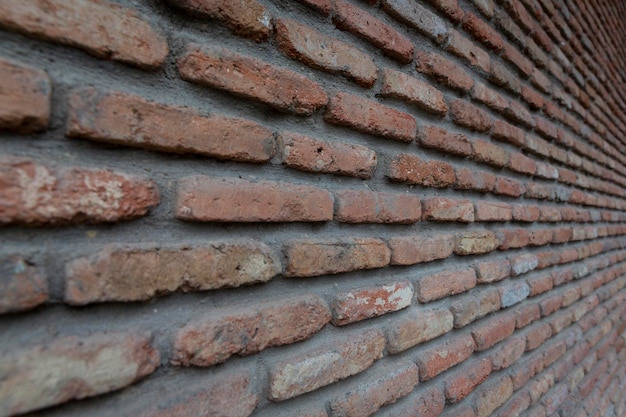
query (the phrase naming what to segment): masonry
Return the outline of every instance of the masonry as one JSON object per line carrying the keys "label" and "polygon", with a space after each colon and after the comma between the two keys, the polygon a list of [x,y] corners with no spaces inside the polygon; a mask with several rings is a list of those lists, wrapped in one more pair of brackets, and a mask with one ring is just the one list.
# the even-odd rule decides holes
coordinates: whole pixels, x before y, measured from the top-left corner
{"label": "masonry", "polygon": [[0,416],[356,416],[502,416],[626,416],[626,14],[626,3],[614,0],[5,0],[0,1],[0,272]]}

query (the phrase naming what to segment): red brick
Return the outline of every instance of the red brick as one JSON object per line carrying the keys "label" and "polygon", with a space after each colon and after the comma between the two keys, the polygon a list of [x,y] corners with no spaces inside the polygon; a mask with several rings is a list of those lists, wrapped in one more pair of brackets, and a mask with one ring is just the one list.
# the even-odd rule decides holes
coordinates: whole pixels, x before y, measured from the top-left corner
{"label": "red brick", "polygon": [[509,119],[517,123],[522,124],[529,128],[533,128],[536,124],[535,120],[528,110],[521,104],[516,101],[511,101],[508,108],[505,112],[505,116]]}
{"label": "red brick", "polygon": [[510,376],[506,375],[502,375],[488,381],[477,390],[475,402],[476,416],[479,417],[488,417],[497,409],[505,403],[513,394],[513,384]]}
{"label": "red brick", "polygon": [[525,410],[529,408],[530,404],[530,397],[527,392],[523,391],[518,391],[501,407],[494,413],[494,417],[519,417]]}
{"label": "red brick", "polygon": [[346,93],[337,93],[331,100],[323,119],[328,123],[348,127],[360,132],[376,135],[404,142],[411,142],[415,138],[417,126],[415,119],[410,115],[395,109],[361,97]]}
{"label": "red brick", "polygon": [[428,198],[423,201],[423,217],[425,220],[436,221],[456,221],[466,223],[474,222],[474,208],[470,200],[456,200],[440,197],[434,197],[432,198]]}
{"label": "red brick", "polygon": [[392,223],[409,224],[421,220],[421,206],[419,198],[415,195],[384,192],[379,192],[348,190],[335,192],[336,206],[335,219],[341,222],[350,223]]}
{"label": "red brick", "polygon": [[246,307],[226,307],[222,309],[214,309],[207,315],[192,320],[179,330],[175,337],[172,363],[176,365],[205,367],[223,362],[233,355],[246,355],[258,352],[270,347],[294,343],[309,338],[325,326],[332,318],[327,304],[317,295],[303,295],[283,301],[267,302]]}
{"label": "red brick", "polygon": [[218,20],[236,34],[248,38],[258,41],[268,40],[272,30],[271,23],[271,16],[267,9],[255,0],[239,0],[235,1],[223,0],[167,0],[171,5],[182,9],[191,14]]}
{"label": "red brick", "polygon": [[474,161],[500,167],[506,166],[509,160],[509,152],[505,149],[497,145],[480,139],[477,139],[472,142],[472,148],[473,152],[471,157]]}
{"label": "red brick", "polygon": [[[448,411],[440,416],[442,417],[477,417],[473,409],[473,406],[461,404],[460,404],[452,409],[448,407]],[[474,2],[481,1],[492,1],[490,0],[474,0]]]}
{"label": "red brick", "polygon": [[377,163],[377,157],[374,151],[364,146],[338,142],[323,141],[293,132],[282,132],[279,137],[282,151],[282,163],[291,168],[309,172],[317,172],[349,176],[365,179],[371,178],[374,174]]}
{"label": "red brick", "polygon": [[413,309],[408,311],[406,315],[393,321],[387,329],[388,350],[392,355],[406,350],[416,345],[438,337],[452,330],[453,326],[453,318],[451,313],[446,309]]}
{"label": "red brick", "polygon": [[523,130],[508,123],[501,120],[495,120],[493,126],[491,137],[499,141],[511,144],[517,147],[523,147],[525,144],[525,135]]}
{"label": "red brick", "polygon": [[298,0],[299,2],[304,4],[316,10],[325,16],[329,15],[332,9],[332,5],[331,0]]}
{"label": "red brick", "polygon": [[517,172],[523,174],[534,175],[537,171],[537,164],[533,160],[518,152],[511,152],[509,161],[508,166],[512,171]]}
{"label": "red brick", "polygon": [[0,26],[24,34],[49,41],[79,48],[99,58],[106,58],[122,62],[142,68],[152,70],[162,66],[168,54],[168,47],[165,38],[154,30],[135,10],[102,0],[87,1],[81,0],[37,0],[27,3],[16,0],[6,0],[0,6]]}
{"label": "red brick", "polygon": [[400,310],[411,305],[413,294],[413,289],[411,285],[407,280],[401,282],[373,287],[362,288],[338,293],[334,298],[331,308],[332,310],[332,323],[336,326],[341,326],[369,318]]}
{"label": "red brick", "polygon": [[439,417],[443,411],[445,404],[445,397],[440,387],[434,385],[421,389],[406,399],[400,407],[396,407],[387,414],[388,417],[410,417],[414,416],[425,417]]}
{"label": "red brick", "polygon": [[526,33],[530,32],[534,27],[533,21],[521,2],[516,1],[512,0],[505,0],[504,5],[506,9],[513,19],[523,28]]}
{"label": "red brick", "polygon": [[404,182],[415,185],[421,185],[427,187],[445,188],[454,184],[456,179],[453,167],[447,163],[435,160],[423,160],[415,156],[408,154],[399,154],[392,162],[388,174],[389,179],[395,182]]}
{"label": "red brick", "polygon": [[435,149],[445,153],[463,156],[469,156],[472,152],[472,146],[465,135],[458,133],[453,133],[439,127],[430,125],[426,125],[420,129],[418,136],[419,142],[423,147]]}
{"label": "red brick", "polygon": [[260,242],[240,240],[194,246],[186,245],[171,246],[150,244],[118,245],[107,245],[99,252],[91,256],[79,258],[66,265],[66,276],[65,301],[70,304],[81,305],[93,302],[118,301],[134,301],[147,300],[156,296],[179,290],[186,291],[206,290],[267,282],[282,271],[281,263],[275,252]]}
{"label": "red brick", "polygon": [[277,19],[274,24],[278,48],[289,57],[300,61],[314,68],[334,74],[340,74],[352,80],[363,87],[371,87],[377,79],[377,67],[371,58],[363,52],[346,43],[325,35],[311,27],[289,19]]}
{"label": "red brick", "polygon": [[511,220],[512,216],[511,206],[508,204],[499,202],[478,200],[474,203],[475,209],[475,221],[507,221]]}
{"label": "red brick", "polygon": [[382,240],[371,238],[338,238],[326,240],[311,240],[293,241],[285,246],[286,267],[285,275],[291,277],[307,277],[346,272],[363,269],[382,268],[390,263],[390,251]]}
{"label": "red brick", "polygon": [[540,221],[545,222],[561,222],[561,215],[559,207],[549,206],[541,206],[540,209]]}
{"label": "red brick", "polygon": [[489,358],[482,358],[467,361],[462,365],[451,372],[444,380],[444,391],[447,401],[451,403],[456,403],[462,400],[473,391],[475,387],[481,384],[488,377],[491,372],[492,365]]}
{"label": "red brick", "polygon": [[535,130],[544,137],[549,140],[553,140],[558,137],[557,128],[556,126],[544,118],[539,116],[535,116]]}
{"label": "red brick", "polygon": [[116,144],[176,153],[191,153],[245,162],[267,162],[274,156],[276,146],[272,131],[254,122],[242,119],[230,118],[218,115],[202,116],[196,112],[185,108],[168,106],[148,101],[142,98],[118,92],[107,92],[90,88],[74,91],[69,100],[69,118],[67,126],[67,136],[75,137]]}
{"label": "red brick", "polygon": [[[130,414],[140,417],[195,417],[201,415],[208,409],[215,410],[227,410],[231,415],[244,416],[250,415],[259,403],[260,397],[257,393],[253,375],[245,371],[213,375],[209,382],[195,383],[187,383],[182,387],[174,387],[170,386],[151,396],[143,396],[141,401],[135,400],[128,410],[122,410],[118,406],[115,410],[123,415]],[[137,414],[137,404],[142,404],[142,414]],[[325,413],[323,416],[307,414],[306,417],[327,417]]]}
{"label": "red brick", "polygon": [[416,360],[420,373],[420,380],[425,381],[431,379],[450,368],[464,361],[471,356],[474,351],[475,345],[473,338],[470,334],[456,336],[448,341],[432,346],[420,351],[417,356]]}
{"label": "red brick", "polygon": [[453,29],[449,29],[449,39],[448,43],[444,49],[449,52],[462,58],[469,63],[470,66],[478,68],[486,73],[490,73],[490,59],[489,54],[478,45],[466,38],[457,31]]}
{"label": "red brick", "polygon": [[0,273],[3,278],[0,281],[0,314],[17,312],[31,309],[47,301],[49,297],[48,284],[44,270],[35,266],[21,256],[13,254],[3,257],[0,261]]}
{"label": "red brick", "polygon": [[363,38],[382,50],[384,54],[393,58],[404,64],[408,64],[413,60],[414,48],[411,41],[390,26],[377,19],[366,11],[343,0],[335,0],[333,10],[333,21],[338,28],[348,31]]}
{"label": "red brick", "polygon": [[546,274],[530,278],[527,278],[527,282],[530,288],[530,296],[532,297],[541,294],[550,290],[553,288],[553,280],[551,274]]}
{"label": "red brick", "polygon": [[498,194],[501,194],[516,198],[522,195],[525,191],[524,185],[518,181],[509,178],[499,177],[496,181],[494,192]]}
{"label": "red brick", "polygon": [[[524,327],[528,325],[534,321],[540,319],[541,316],[539,306],[536,304],[528,304],[516,308],[513,313],[516,319],[516,328],[519,329]],[[531,286],[526,286],[529,288]]]}
{"label": "red brick", "polygon": [[532,73],[530,78],[532,85],[539,89],[544,93],[549,94],[551,91],[552,87],[551,83],[541,70],[535,68]]}
{"label": "red brick", "polygon": [[380,372],[377,377],[361,384],[351,389],[347,394],[330,401],[329,405],[331,414],[333,416],[358,417],[371,415],[380,409],[382,406],[393,403],[410,393],[418,382],[418,369],[414,363],[410,362],[402,362],[394,366],[388,365],[387,368]]}
{"label": "red brick", "polygon": [[482,171],[473,171],[466,168],[456,168],[455,172],[457,180],[454,186],[455,189],[466,190],[473,190],[485,193],[492,191],[495,185],[496,179],[496,175]]}
{"label": "red brick", "polygon": [[468,93],[474,84],[472,77],[460,66],[438,54],[424,51],[416,51],[416,67],[417,71],[425,74],[433,78],[439,83],[445,86]]}
{"label": "red brick", "polygon": [[519,74],[523,77],[528,77],[532,72],[534,66],[530,60],[528,59],[512,45],[508,43],[506,43],[503,48],[502,55],[503,58],[511,63],[517,69]]}
{"label": "red brick", "polygon": [[571,227],[563,227],[555,229],[554,228],[552,243],[564,243],[569,242],[572,238],[573,232]]}
{"label": "red brick", "polygon": [[525,196],[529,198],[538,199],[548,199],[552,197],[552,189],[545,185],[534,182],[527,182],[526,185]]}
{"label": "red brick", "polygon": [[[41,131],[48,127],[50,116],[51,84],[47,72],[12,61],[0,59],[0,115],[0,130],[16,131],[25,133]],[[3,18],[0,16],[0,25]]]}
{"label": "red brick", "polygon": [[449,272],[442,272],[433,274],[429,274],[418,279],[416,285],[416,290],[417,298],[420,302],[425,303],[470,290],[476,286],[476,273],[472,268],[457,270]]}
{"label": "red brick", "polygon": [[160,364],[159,352],[150,345],[150,338],[143,333],[100,333],[85,337],[70,336],[56,339],[40,345],[22,346],[0,353],[0,359],[3,364],[3,381],[0,396],[0,411],[5,415],[9,415],[31,411],[77,399],[99,395],[125,387],[152,373]]}
{"label": "red brick", "polygon": [[430,85],[416,78],[407,75],[401,72],[387,68],[382,73],[382,79],[381,96],[395,98],[403,100],[415,105],[425,111],[442,116],[446,114],[448,109],[444,96],[440,91]]}
{"label": "red brick", "polygon": [[482,321],[472,330],[472,334],[476,343],[477,350],[482,351],[488,349],[513,334],[516,322],[513,314],[500,314]]}
{"label": "red brick", "polygon": [[531,87],[524,84],[521,89],[521,93],[522,99],[526,101],[531,109],[536,110],[543,108],[545,101],[542,95]]}
{"label": "red brick", "polygon": [[526,334],[526,351],[534,350],[543,344],[546,340],[552,336],[552,330],[549,324],[545,323],[537,323],[536,325],[532,326]]}
{"label": "red brick", "polygon": [[474,86],[471,92],[471,98],[501,113],[505,111],[509,104],[507,99],[503,96],[494,90],[488,87],[484,84],[477,81]]}
{"label": "red brick", "polygon": [[494,312],[500,310],[500,296],[497,290],[493,288],[485,288],[481,290],[474,291],[456,299],[450,304],[450,310],[454,317],[454,327],[459,328],[463,327],[472,322],[486,315]]}
{"label": "red brick", "polygon": [[388,244],[391,250],[391,265],[411,265],[424,262],[428,262],[449,257],[453,253],[454,243],[454,236],[450,234],[438,234],[431,236],[416,236],[396,237],[389,239]]}
{"label": "red brick", "polygon": [[524,247],[528,245],[530,241],[529,233],[526,229],[517,228],[515,229],[502,229],[497,232],[497,234],[501,243],[498,248],[500,250],[506,250],[514,248],[520,248]]}
{"label": "red brick", "polygon": [[501,259],[501,260],[481,262],[473,266],[475,267],[477,274],[477,282],[482,284],[499,281],[510,276],[511,268],[510,263],[508,259]]}
{"label": "red brick", "polygon": [[470,12],[464,13],[463,26],[477,40],[496,52],[502,50],[504,43],[502,38],[499,34],[493,27],[476,15]]}
{"label": "red brick", "polygon": [[428,0],[428,2],[434,6],[438,10],[442,13],[446,15],[450,20],[456,23],[462,20],[464,12],[459,6],[457,0]]}
{"label": "red brick", "polygon": [[33,160],[6,156],[0,159],[0,200],[2,204],[0,208],[0,224],[49,224],[114,222],[144,216],[148,210],[159,202],[159,194],[154,183],[146,178],[105,170],[98,170],[75,167],[54,167],[45,165]]}
{"label": "red brick", "polygon": [[534,230],[530,231],[529,238],[529,244],[535,246],[541,246],[547,244],[551,242],[553,238],[553,231],[550,229],[542,229],[538,230]]}
{"label": "red brick", "polygon": [[514,94],[519,94],[521,90],[521,83],[519,77],[498,61],[492,61],[491,64],[491,74],[489,79],[495,84],[504,88],[510,92]]}
{"label": "red brick", "polygon": [[450,110],[450,115],[455,124],[480,132],[487,132],[491,127],[492,122],[490,117],[483,111],[469,103],[463,100],[455,100],[451,103]]}
{"label": "red brick", "polygon": [[192,45],[178,61],[178,68],[181,76],[184,80],[231,92],[235,95],[264,103],[278,110],[301,115],[309,115],[327,104],[328,96],[320,85],[299,74],[286,69],[274,66],[257,59],[237,54],[226,49],[203,47]]}
{"label": "red brick", "polygon": [[299,352],[279,361],[271,366],[269,372],[269,387],[268,398],[273,401],[282,401],[316,389],[360,372],[370,367],[372,363],[382,356],[385,345],[385,340],[382,332],[373,330],[357,334],[351,334],[324,346],[310,351]]}
{"label": "red brick", "polygon": [[333,197],[328,191],[312,186],[265,181],[253,182],[236,178],[217,178],[195,175],[179,179],[176,207],[176,217],[182,220],[225,222],[286,222],[301,221],[308,222],[333,220]]}
{"label": "red brick", "polygon": [[562,305],[563,297],[561,294],[556,294],[549,297],[543,299],[540,303],[540,305],[542,316],[547,316],[560,309]]}
{"label": "red brick", "polygon": [[496,249],[500,243],[496,235],[492,232],[484,230],[486,231],[479,231],[459,233],[456,238],[456,242],[454,252],[458,255],[472,255],[488,253]]}
{"label": "red brick", "polygon": [[447,27],[445,21],[420,4],[407,0],[383,0],[381,5],[386,12],[398,20],[415,29],[424,35],[428,37],[437,44],[443,43],[446,39],[448,35]]}

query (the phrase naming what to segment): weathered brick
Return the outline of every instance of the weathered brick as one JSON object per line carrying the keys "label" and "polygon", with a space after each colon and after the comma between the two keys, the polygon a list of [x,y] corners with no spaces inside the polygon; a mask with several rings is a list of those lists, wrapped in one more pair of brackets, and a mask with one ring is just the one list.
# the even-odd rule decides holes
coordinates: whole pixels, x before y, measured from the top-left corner
{"label": "weathered brick", "polygon": [[539,220],[545,222],[561,222],[561,213],[559,207],[553,206],[541,206],[540,209],[540,216]]}
{"label": "weathered brick", "polygon": [[410,393],[418,382],[418,368],[413,362],[402,362],[394,366],[389,365],[375,378],[361,384],[350,390],[349,393],[330,401],[330,414],[334,417],[358,417],[371,415],[380,409],[382,406],[393,403]]}
{"label": "weathered brick", "polygon": [[331,0],[298,0],[299,2],[304,4],[316,10],[325,16],[329,15],[332,9],[332,4]]}
{"label": "weathered brick", "polygon": [[429,417],[439,417],[443,411],[445,404],[445,397],[440,387],[433,385],[426,388],[423,388],[408,397],[400,408],[396,407],[387,414],[388,417],[408,417],[412,416]]}
{"label": "weathered brick", "polygon": [[166,0],[172,5],[188,12],[192,14],[217,20],[221,22],[236,34],[245,37],[260,41],[266,40],[270,35],[272,30],[271,21],[271,15],[265,7],[255,0],[239,0],[235,1],[223,0]]}
{"label": "weathered brick", "polygon": [[520,75],[525,78],[530,75],[534,67],[533,63],[520,52],[516,48],[510,44],[506,43],[503,48],[502,52],[502,56],[505,60],[510,62],[517,70]]}
{"label": "weathered brick", "polygon": [[434,78],[437,82],[446,86],[466,93],[470,91],[475,82],[470,76],[462,67],[447,59],[437,54],[425,51],[416,51],[416,67],[417,71]]}
{"label": "weathered brick", "polygon": [[508,164],[509,169],[515,172],[523,174],[533,175],[537,173],[537,165],[535,161],[519,152],[510,152],[510,158]]}
{"label": "weathered brick", "polygon": [[77,399],[94,396],[123,388],[152,373],[160,363],[159,352],[150,345],[150,338],[140,333],[99,333],[84,337],[69,336],[32,346],[22,346],[0,353],[2,388],[0,392],[0,413],[5,416],[31,411]]}
{"label": "weathered brick", "polygon": [[525,282],[521,281],[515,281],[500,287],[499,288],[501,299],[501,307],[506,308],[516,304],[522,301],[528,297],[530,292],[530,288]]}
{"label": "weathered brick", "polygon": [[472,142],[472,153],[471,157],[474,161],[491,165],[499,168],[506,166],[509,160],[509,152],[500,146],[480,139],[477,139]]}
{"label": "weathered brick", "polygon": [[513,334],[515,327],[515,318],[513,314],[509,313],[494,316],[485,320],[480,323],[472,330],[472,334],[476,343],[476,347],[478,351],[482,351],[488,349]]}
{"label": "weathered brick", "polygon": [[453,167],[447,163],[435,160],[423,160],[413,155],[401,153],[392,161],[387,175],[391,181],[401,182],[428,187],[444,188],[452,185],[455,181],[455,173]]}
{"label": "weathered brick", "polygon": [[238,54],[225,49],[191,45],[178,61],[178,68],[181,76],[184,80],[227,91],[237,96],[261,102],[278,110],[303,115],[309,115],[327,104],[328,96],[320,85],[293,71],[271,65],[258,59]]}
{"label": "weathered brick", "polygon": [[[25,133],[41,131],[48,127],[50,116],[51,84],[49,77],[45,71],[4,59],[0,59],[0,130],[16,131]],[[0,16],[0,25],[2,21]]]}
{"label": "weathered brick", "polygon": [[450,305],[450,310],[454,317],[454,327],[459,328],[463,327],[472,322],[488,314],[496,311],[500,309],[500,296],[498,292],[495,288],[487,288],[469,293],[452,301]]}
{"label": "weathered brick", "polygon": [[496,52],[498,52],[503,49],[504,44],[503,39],[495,29],[475,14],[467,11],[464,15],[463,26],[477,40]]}
{"label": "weathered brick", "polygon": [[481,358],[466,361],[465,363],[451,372],[451,374],[444,379],[444,391],[446,399],[451,403],[456,403],[462,400],[474,390],[474,388],[484,382],[491,372],[492,366],[491,362],[489,358]]}
{"label": "weathered brick", "polygon": [[494,189],[494,193],[501,194],[516,198],[521,196],[525,191],[525,186],[519,181],[508,178],[498,177],[495,184]]}
{"label": "weathered brick", "polygon": [[466,360],[474,352],[475,344],[473,338],[469,333],[464,335],[459,335],[443,343],[432,346],[420,351],[417,356],[416,360],[420,373],[420,380],[425,381],[431,379],[450,368]]}
{"label": "weathered brick", "polygon": [[512,211],[513,219],[517,221],[529,222],[533,222],[539,220],[540,212],[540,208],[537,206],[522,204],[512,204]]}
{"label": "weathered brick", "polygon": [[409,306],[411,303],[414,291],[411,285],[408,281],[401,281],[401,282],[379,286],[356,289],[338,293],[334,298],[331,308],[332,310],[332,323],[336,326],[341,326],[365,319],[400,310]]}
{"label": "weathered brick", "polygon": [[512,217],[512,212],[509,204],[499,202],[478,200],[474,203],[475,209],[475,221],[509,221]]}
{"label": "weathered brick", "polygon": [[526,351],[534,350],[543,344],[545,340],[546,340],[552,336],[552,329],[548,323],[537,323],[529,329],[529,330],[526,334]]}
{"label": "weathered brick", "polygon": [[146,178],[107,170],[99,170],[76,167],[56,167],[44,165],[35,160],[7,156],[0,158],[0,202],[0,224],[46,224],[114,222],[143,216],[159,202],[159,194],[154,183]]}
{"label": "weathered brick", "polygon": [[368,368],[371,364],[382,356],[385,345],[385,339],[381,331],[372,330],[359,334],[353,334],[316,349],[297,353],[270,366],[269,375],[269,387],[268,398],[273,401],[282,401],[314,390],[360,372]]}
{"label": "weathered brick", "polygon": [[477,273],[477,282],[482,284],[499,281],[510,276],[511,266],[509,259],[501,259],[499,260],[481,262],[473,266]]}
{"label": "weathered brick", "polygon": [[500,243],[497,237],[493,232],[484,230],[486,231],[479,231],[459,233],[456,238],[454,253],[458,255],[472,255],[488,253],[496,249]]}
{"label": "weathered brick", "polygon": [[335,192],[336,205],[335,220],[348,223],[392,223],[409,224],[421,220],[421,204],[419,199],[416,195],[382,192],[363,191],[349,190]]}
{"label": "weathered brick", "polygon": [[404,317],[397,319],[388,326],[386,331],[388,343],[388,351],[392,354],[398,353],[406,350],[416,345],[438,337],[450,331],[453,327],[453,315],[446,309],[413,309],[408,311]]}
{"label": "weathered brick", "polygon": [[526,273],[535,269],[538,265],[538,258],[536,255],[527,253],[525,254],[515,255],[510,258],[511,264],[511,276],[517,276]]}
{"label": "weathered brick", "polygon": [[505,112],[505,116],[509,119],[517,123],[522,124],[529,128],[534,128],[536,124],[535,120],[528,110],[520,103],[516,101],[511,101],[508,107]]}
{"label": "weathered brick", "polygon": [[446,114],[448,109],[444,96],[441,92],[429,84],[398,71],[387,68],[382,73],[382,79],[381,96],[400,99],[408,102],[428,112],[442,116]]}
{"label": "weathered brick", "polygon": [[428,262],[440,259],[444,259],[452,255],[454,246],[454,236],[450,234],[438,234],[430,236],[417,236],[393,237],[388,240],[388,245],[391,250],[391,265],[411,265],[424,262]]}
{"label": "weathered brick", "polygon": [[539,230],[533,230],[529,232],[529,244],[535,246],[541,246],[547,244],[551,242],[553,237],[553,231],[550,229],[541,229]]}
{"label": "weathered brick", "polygon": [[497,61],[491,61],[491,73],[490,80],[497,85],[502,87],[514,94],[519,94],[521,90],[521,82],[518,76],[511,71],[504,65]]}
{"label": "weathered brick", "polygon": [[282,163],[289,167],[308,172],[318,172],[349,176],[365,179],[371,178],[374,174],[377,163],[377,157],[374,151],[364,146],[338,142],[323,141],[293,132],[282,132],[278,137],[282,152]]}
{"label": "weathered brick", "polygon": [[535,296],[548,291],[553,288],[553,280],[551,274],[544,274],[539,276],[533,277],[526,280],[530,288],[530,297]]}
{"label": "weathered brick", "polygon": [[529,408],[530,404],[530,397],[527,392],[523,391],[517,391],[510,399],[493,414],[494,417],[519,417],[525,410]]}
{"label": "weathered brick", "polygon": [[99,58],[107,58],[150,70],[160,67],[164,62],[168,54],[168,47],[165,38],[155,31],[153,27],[144,20],[136,10],[103,0],[37,0],[26,3],[16,0],[5,0],[0,6],[0,26],[21,33],[46,40],[79,48]]}
{"label": "weathered brick", "polygon": [[75,137],[116,144],[177,153],[191,153],[246,162],[267,162],[274,156],[276,146],[272,131],[254,122],[242,119],[224,117],[219,115],[203,116],[194,111],[180,107],[167,106],[148,101],[140,97],[118,92],[107,92],[90,88],[74,91],[69,100],[69,116],[66,134],[70,137]]}
{"label": "weathered brick", "polygon": [[382,0],[382,6],[385,11],[398,20],[414,28],[424,35],[428,37],[436,43],[441,44],[446,40],[448,33],[447,27],[445,21],[420,4],[407,0]]}
{"label": "weathered brick", "polygon": [[537,160],[536,166],[537,168],[536,175],[541,178],[550,179],[557,179],[559,176],[559,172],[555,167]]}
{"label": "weathered brick", "polygon": [[516,248],[521,248],[526,246],[529,244],[530,240],[529,232],[525,229],[519,228],[511,229],[502,229],[497,231],[497,234],[500,241],[501,242],[498,248],[500,250],[506,250]]}
{"label": "weathered brick", "polygon": [[539,69],[535,68],[532,73],[530,78],[532,85],[539,89],[544,93],[549,94],[551,91],[552,87],[551,83],[545,74]]}
{"label": "weathered brick", "polygon": [[494,174],[483,171],[475,171],[465,168],[456,168],[455,172],[457,180],[454,186],[455,189],[466,190],[472,190],[484,193],[492,191],[495,185],[496,177]]}
{"label": "weathered brick", "polygon": [[337,27],[350,32],[365,39],[382,50],[384,54],[393,58],[404,64],[410,63],[413,59],[414,48],[411,41],[390,26],[377,19],[366,11],[343,0],[335,0],[333,10],[333,21]]}
{"label": "weathered brick", "polygon": [[17,312],[31,309],[47,301],[49,297],[48,283],[43,269],[31,264],[28,260],[19,255],[14,254],[5,256],[0,259],[0,314],[7,313]]}
{"label": "weathered brick", "polygon": [[418,137],[420,144],[424,147],[438,150],[448,154],[453,154],[463,156],[470,156],[472,153],[472,146],[465,135],[458,133],[453,133],[436,126],[428,125],[423,127],[419,130]]}
{"label": "weathered brick", "polygon": [[509,399],[513,393],[513,385],[511,379],[507,374],[488,381],[485,385],[480,387],[477,391],[477,395],[475,401],[476,417],[485,417],[489,416]]}
{"label": "weathered brick", "polygon": [[93,302],[147,300],[153,297],[179,290],[186,291],[195,291],[231,287],[268,281],[282,271],[281,263],[276,254],[267,246],[259,242],[242,240],[218,242],[212,244],[171,246],[150,244],[120,245],[108,245],[93,256],[79,258],[67,264],[66,273],[65,301],[70,304],[81,305]]}
{"label": "weathered brick", "polygon": [[461,33],[451,28],[449,31],[448,43],[444,49],[449,52],[462,58],[469,63],[470,66],[475,67],[487,73],[490,71],[490,59],[489,54],[478,45],[466,38]]}
{"label": "weathered brick", "polygon": [[371,87],[376,80],[378,71],[374,62],[367,54],[348,44],[331,37],[325,35],[313,28],[289,19],[277,19],[274,23],[278,48],[289,57],[301,61],[310,66],[330,73],[343,75],[364,87]]}
{"label": "weathered brick", "polygon": [[541,317],[539,306],[536,304],[527,304],[514,308],[513,313],[516,319],[516,328],[519,329],[524,327],[537,320]]}
{"label": "weathered brick", "polygon": [[563,298],[562,294],[555,294],[544,299],[539,303],[541,310],[542,316],[548,316],[556,311],[561,308]]}
{"label": "weathered brick", "polygon": [[425,220],[438,221],[456,221],[466,223],[470,223],[474,221],[474,208],[470,200],[456,200],[440,197],[431,197],[433,198],[428,198],[423,201],[423,217]]}
{"label": "weathered brick", "polygon": [[382,240],[371,238],[338,238],[326,240],[310,240],[294,241],[286,244],[285,249],[286,264],[285,275],[291,277],[307,277],[346,272],[363,269],[382,268],[390,263],[390,251]]}
{"label": "weathered brick", "polygon": [[316,333],[330,321],[331,315],[327,304],[317,295],[303,295],[296,297],[292,297],[286,301],[267,302],[249,307],[226,307],[222,309],[214,309],[206,316],[193,319],[180,329],[175,336],[174,349],[171,360],[173,364],[187,366],[209,366],[223,362],[233,355],[246,355],[258,352],[270,347],[294,343],[308,338]]}
{"label": "weathered brick", "polygon": [[523,85],[521,89],[521,96],[523,100],[525,100],[531,109],[536,110],[543,108],[545,100],[541,94],[537,91],[531,87],[527,85]]}
{"label": "weathered brick", "polygon": [[450,108],[450,114],[453,122],[461,126],[466,127],[479,132],[485,132],[490,129],[492,122],[490,117],[485,112],[465,101],[460,99],[452,101]]}
{"label": "weathered brick", "polygon": [[[508,100],[503,96],[499,93],[492,89],[488,87],[482,82],[476,81],[473,88],[471,92],[471,97],[475,100],[490,107],[491,108],[501,113],[505,111],[508,106]],[[497,123],[498,121],[494,122]],[[494,127],[495,130],[495,124]]]}
{"label": "weathered brick", "polygon": [[499,141],[503,142],[508,143],[517,147],[523,147],[525,144],[525,134],[523,130],[504,121],[500,120],[495,120],[493,126],[491,137]]}
{"label": "weathered brick", "polygon": [[398,110],[358,96],[346,93],[337,93],[331,100],[323,119],[328,123],[348,127],[360,132],[384,137],[404,142],[410,142],[415,139],[417,126],[413,116]]}
{"label": "weathered brick", "polygon": [[417,298],[420,302],[425,303],[470,290],[476,286],[476,273],[472,268],[465,269],[426,275],[418,279],[416,283],[416,290]]}

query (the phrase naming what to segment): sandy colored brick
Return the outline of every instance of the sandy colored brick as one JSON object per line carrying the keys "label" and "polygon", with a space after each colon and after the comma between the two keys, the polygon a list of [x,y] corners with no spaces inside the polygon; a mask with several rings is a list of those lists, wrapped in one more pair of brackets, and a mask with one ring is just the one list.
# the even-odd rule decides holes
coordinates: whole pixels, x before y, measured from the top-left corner
{"label": "sandy colored brick", "polygon": [[465,232],[457,234],[454,252],[458,255],[472,255],[488,253],[496,249],[500,243],[498,238],[493,232],[485,230],[486,231]]}
{"label": "sandy colored brick", "polygon": [[438,44],[442,43],[447,39],[448,31],[445,21],[422,5],[418,3],[408,0],[382,0],[382,6],[385,11],[398,20],[412,27]]}
{"label": "sandy colored brick", "polygon": [[263,243],[248,240],[207,243],[200,245],[184,245],[174,246],[152,244],[118,245],[108,245],[94,255],[77,259],[67,264],[66,273],[65,301],[71,304],[80,305],[95,302],[118,301],[140,301],[179,290],[186,291],[198,291],[267,282],[282,271],[281,263],[276,253]]}

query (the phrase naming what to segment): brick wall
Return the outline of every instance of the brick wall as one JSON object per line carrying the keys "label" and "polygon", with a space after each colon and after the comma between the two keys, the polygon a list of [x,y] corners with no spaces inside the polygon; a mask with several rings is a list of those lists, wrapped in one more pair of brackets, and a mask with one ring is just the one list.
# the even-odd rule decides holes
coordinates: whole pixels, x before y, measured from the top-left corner
{"label": "brick wall", "polygon": [[626,416],[626,52],[626,4],[618,0],[118,0],[1,0],[0,5],[0,222],[2,226],[0,293],[0,416],[246,416],[553,416]]}

